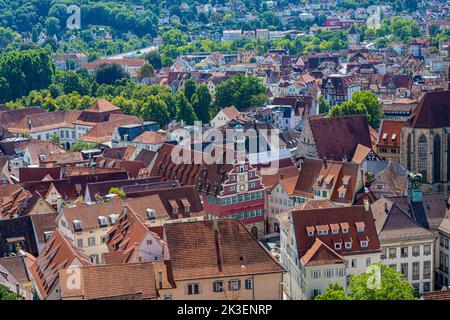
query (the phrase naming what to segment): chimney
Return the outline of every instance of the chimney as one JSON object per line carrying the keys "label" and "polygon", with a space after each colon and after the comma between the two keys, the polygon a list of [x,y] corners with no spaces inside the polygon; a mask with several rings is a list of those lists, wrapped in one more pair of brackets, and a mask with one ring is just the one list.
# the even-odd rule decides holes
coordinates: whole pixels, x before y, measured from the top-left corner
{"label": "chimney", "polygon": [[280,175],[280,180],[283,180],[284,179],[284,175],[282,172]]}
{"label": "chimney", "polygon": [[215,243],[217,255],[217,264],[219,272],[222,272],[222,262],[221,251],[219,235],[218,224],[217,218],[213,220],[214,228],[214,233]]}
{"label": "chimney", "polygon": [[325,157],[322,158],[324,168],[326,169],[327,167],[327,158]]}
{"label": "chimney", "polygon": [[159,289],[162,289],[163,285],[162,280],[162,271],[158,271],[158,283]]}
{"label": "chimney", "polygon": [[365,212],[369,212],[370,208],[370,205],[368,199],[364,199],[363,203],[364,201],[364,204]]}
{"label": "chimney", "polygon": [[388,213],[388,203],[386,202],[384,202],[384,209],[385,213]]}
{"label": "chimney", "polygon": [[127,212],[127,207],[125,204],[123,207],[123,215],[126,216]]}

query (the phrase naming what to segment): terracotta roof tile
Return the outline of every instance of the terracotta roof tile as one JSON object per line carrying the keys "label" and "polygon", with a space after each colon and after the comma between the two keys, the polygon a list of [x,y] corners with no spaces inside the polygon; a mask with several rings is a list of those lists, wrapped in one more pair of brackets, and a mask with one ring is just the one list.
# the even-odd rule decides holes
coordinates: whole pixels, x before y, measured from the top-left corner
{"label": "terracotta roof tile", "polygon": [[61,286],[61,293],[62,299],[75,298],[79,298],[84,300],[113,299],[153,299],[157,298],[158,294],[156,286],[154,268],[151,262],[145,263],[120,264],[112,265],[107,265],[85,266],[80,269],[80,289],[73,289],[64,284],[70,283],[69,279],[73,272],[68,269],[60,270]]}
{"label": "terracotta roof tile", "polygon": [[70,239],[66,238],[57,228],[50,238],[37,259],[36,263],[32,266],[31,273],[33,279],[40,296],[45,300],[57,285],[59,281],[59,270],[71,266],[71,264],[75,262],[78,266],[87,266],[92,264],[91,262],[84,254],[81,250],[73,246]]}
{"label": "terracotta roof tile", "polygon": [[284,270],[271,255],[250,233],[238,220],[219,220],[211,221],[202,221],[179,223],[165,225],[166,242],[170,257],[173,274],[175,280],[213,277],[268,273],[280,273]]}
{"label": "terracotta roof tile", "polygon": [[344,159],[351,160],[358,145],[359,144],[371,148],[372,146],[367,118],[365,115],[353,115],[351,116],[346,116],[330,118],[322,118],[318,117],[312,118],[309,121],[317,151],[318,158],[323,158],[340,161]]}
{"label": "terracotta roof tile", "polygon": [[[317,237],[328,246],[334,249],[333,241],[337,238],[341,238],[343,242],[352,241],[352,248],[347,248],[343,247],[337,252],[343,256],[350,254],[355,254],[376,252],[380,251],[380,244],[372,213],[371,214],[370,207],[367,212],[365,206],[352,206],[350,207],[341,207],[293,211],[292,216],[299,257],[303,257],[314,244]],[[313,226],[331,225],[332,224],[340,224],[341,230],[336,236],[330,232],[324,235],[319,235],[315,232],[313,236],[308,236],[305,228]],[[364,248],[359,241],[356,241],[360,235],[368,237],[368,247]],[[356,227],[355,222],[364,222],[365,226],[363,232],[358,232]],[[345,228],[349,229],[347,233],[342,232]]]}

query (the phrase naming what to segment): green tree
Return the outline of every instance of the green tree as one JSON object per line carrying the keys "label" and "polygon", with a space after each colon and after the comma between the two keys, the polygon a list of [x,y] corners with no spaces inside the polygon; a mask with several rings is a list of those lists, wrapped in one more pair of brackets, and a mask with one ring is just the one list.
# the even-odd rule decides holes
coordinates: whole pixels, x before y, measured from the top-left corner
{"label": "green tree", "polygon": [[146,54],[146,60],[152,65],[154,69],[158,70],[161,69],[162,65],[162,59],[160,54],[158,50],[152,50]]}
{"label": "green tree", "polygon": [[20,298],[20,295],[19,295],[15,293],[10,290],[5,286],[0,284],[0,300],[16,300]]}
{"label": "green tree", "polygon": [[122,198],[126,198],[126,194],[122,188],[114,187],[112,187],[110,188],[108,193],[111,194],[115,194],[119,197]]}
{"label": "green tree", "polygon": [[[387,266],[381,263],[373,263],[369,272],[358,275],[352,275],[350,279],[349,288],[349,293],[347,296],[345,290],[339,285],[335,284],[331,285],[324,293],[314,298],[317,300],[415,300],[414,289],[410,283],[405,279],[403,275],[395,269]],[[378,278],[377,272],[380,272],[379,284],[375,283]]]}
{"label": "green tree", "polygon": [[99,84],[109,84],[111,85],[116,83],[116,81],[124,79],[128,79],[129,77],[122,67],[120,65],[113,63],[115,64],[103,64],[98,67],[95,74],[96,80]]}
{"label": "green tree", "polygon": [[59,35],[59,34],[61,27],[59,19],[58,19],[54,17],[49,17],[45,22],[45,26],[47,34],[48,35],[50,36]]}
{"label": "green tree", "polygon": [[49,142],[56,144],[59,144],[60,140],[60,138],[58,134],[55,133],[50,137]]}
{"label": "green tree", "polygon": [[322,294],[316,297],[315,300],[349,300],[349,298],[347,295],[347,293],[344,288],[337,284],[331,284],[327,290]]}
{"label": "green tree", "polygon": [[82,78],[79,74],[73,71],[68,71],[63,73],[59,77],[59,82],[61,85],[64,93],[67,94],[74,92],[76,92],[81,95],[85,95],[89,94],[90,90],[90,84],[87,80]]}
{"label": "green tree", "polygon": [[195,93],[192,97],[191,102],[196,114],[198,119],[204,123],[208,123],[210,119],[210,110],[211,106],[212,98],[206,85],[202,84],[203,85],[198,86]]}
{"label": "green tree", "polygon": [[70,150],[72,152],[80,152],[84,150],[89,150],[94,148],[95,146],[95,144],[82,141],[77,141],[77,142],[73,144]]}
{"label": "green tree", "polygon": [[319,113],[322,114],[328,113],[330,109],[330,105],[328,101],[322,96],[320,96],[319,99]]}
{"label": "green tree", "polygon": [[241,74],[238,74],[231,77],[227,80],[219,84],[216,89],[216,107],[221,108],[232,106],[235,106],[238,110],[242,110],[263,105],[267,100],[266,89],[262,83],[257,77],[251,76],[246,77]]}
{"label": "green tree", "polygon": [[33,49],[19,52],[8,52],[0,56],[0,102],[6,102],[27,95],[33,90],[37,90],[47,88],[52,82],[54,71],[54,66],[49,54],[46,50],[42,49],[37,50]]}
{"label": "green tree", "polygon": [[178,115],[178,120],[182,120],[188,125],[193,125],[196,120],[198,120],[196,114],[192,105],[186,97],[182,92],[179,92],[176,96],[176,101],[179,112]]}
{"label": "green tree", "polygon": [[186,98],[190,101],[192,101],[192,97],[195,93],[197,88],[196,82],[192,79],[189,79],[185,81],[184,86],[184,94]]}
{"label": "green tree", "polygon": [[149,96],[147,101],[142,106],[140,110],[140,116],[145,120],[151,120],[157,122],[162,128],[170,122],[170,115],[166,103],[160,97],[156,96]]}
{"label": "green tree", "polygon": [[155,72],[153,66],[150,64],[145,64],[144,67],[143,65],[139,71],[139,78],[141,79],[149,77],[153,77]]}
{"label": "green tree", "polygon": [[359,92],[354,93],[349,101],[344,102],[339,105],[335,106],[330,110],[329,115],[332,116],[339,116],[357,114],[367,114],[369,124],[374,128],[378,128],[383,114],[377,96],[372,92],[368,90],[364,90]]}

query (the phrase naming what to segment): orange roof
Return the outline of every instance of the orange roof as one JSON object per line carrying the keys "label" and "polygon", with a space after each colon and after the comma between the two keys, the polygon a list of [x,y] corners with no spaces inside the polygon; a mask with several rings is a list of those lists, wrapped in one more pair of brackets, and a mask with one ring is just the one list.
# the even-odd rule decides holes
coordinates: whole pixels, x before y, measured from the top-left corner
{"label": "orange roof", "polygon": [[365,146],[360,144],[358,144],[354,154],[351,162],[356,164],[360,164],[366,159],[367,155],[371,152],[371,148]]}
{"label": "orange roof", "polygon": [[133,140],[132,142],[136,143],[153,144],[162,144],[166,142],[167,138],[159,133],[154,131],[145,131],[140,135]]}
{"label": "orange roof", "polygon": [[140,299],[152,299],[157,298],[158,294],[156,286],[154,267],[152,262],[144,263],[121,264],[109,265],[99,265],[84,267],[80,268],[80,287],[75,289],[67,286],[70,282],[69,279],[73,273],[68,269],[64,269],[60,271],[61,285],[61,296],[63,299],[68,298],[80,298],[85,300],[100,299],[111,299],[115,297],[128,297],[133,300]]}
{"label": "orange roof", "polygon": [[316,238],[314,243],[304,255],[301,259],[302,265],[324,265],[342,263],[343,265],[346,261],[344,257],[340,255],[335,251],[328,246],[318,238]]}
{"label": "orange roof", "polygon": [[170,257],[173,274],[175,280],[245,275],[275,273],[281,273],[285,271],[267,250],[264,246],[260,244],[239,220],[225,219],[223,220],[209,220],[169,224],[165,224],[165,239]]}
{"label": "orange roof", "polygon": [[99,113],[112,111],[116,110],[120,110],[120,108],[114,105],[110,102],[107,100],[102,98],[102,99],[97,100],[97,101],[86,109],[87,111],[94,112],[99,112]]}
{"label": "orange roof", "polygon": [[228,107],[221,110],[229,119],[235,119],[239,117],[241,113],[233,106],[229,107]]}
{"label": "orange roof", "polygon": [[294,175],[296,176],[289,177],[281,180],[279,182],[288,195],[292,195],[294,193],[296,184],[297,183],[298,175]]}
{"label": "orange roof", "polygon": [[[117,258],[118,252],[122,253],[122,263],[126,263],[133,262],[138,252],[138,247],[142,242],[148,233],[153,233],[155,238],[160,239],[158,235],[148,229],[148,228],[139,217],[130,210],[125,210],[127,207],[117,220],[116,224],[109,230],[107,244],[115,261]],[[108,254],[105,254],[105,261],[109,260]]]}
{"label": "orange roof", "polygon": [[53,233],[34,264],[31,269],[31,275],[41,298],[44,299],[50,294],[59,282],[59,270],[61,269],[70,267],[74,262],[80,266],[88,266],[92,264],[91,262],[81,249],[77,248],[72,244],[70,239],[66,238],[57,228]]}
{"label": "orange roof", "polygon": [[377,146],[384,147],[397,147],[399,148],[401,144],[400,139],[401,131],[404,125],[405,125],[405,121],[391,120],[383,120],[381,123],[378,135]]}

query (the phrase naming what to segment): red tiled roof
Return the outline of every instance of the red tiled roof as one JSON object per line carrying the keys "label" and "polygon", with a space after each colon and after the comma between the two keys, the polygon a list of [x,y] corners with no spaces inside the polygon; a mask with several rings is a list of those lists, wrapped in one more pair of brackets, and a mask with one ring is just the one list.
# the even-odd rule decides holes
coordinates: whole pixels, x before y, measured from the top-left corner
{"label": "red tiled roof", "polygon": [[[340,255],[370,253],[380,251],[380,244],[372,213],[369,209],[367,212],[365,206],[351,206],[349,207],[341,207],[293,211],[292,216],[296,239],[298,253],[299,257],[303,257],[314,244],[318,238],[329,247],[336,251],[334,244],[337,240],[343,243],[342,248],[337,251]],[[341,228],[337,234],[332,234],[331,230],[325,235],[318,235],[316,230],[312,236],[308,236],[307,227],[313,227],[317,230],[317,226],[326,226],[334,224],[339,224]],[[365,226],[363,232],[357,232],[356,222],[364,222]],[[359,240],[363,238],[368,238],[368,247],[362,247]],[[352,242],[352,248],[346,248],[344,242]],[[343,227],[348,227],[348,233],[343,233]]]}
{"label": "red tiled roof", "polygon": [[358,144],[371,148],[372,147],[368,123],[366,115],[353,115],[351,116],[346,116],[330,118],[317,117],[309,119],[309,123],[313,136],[316,147],[318,157],[327,159],[340,161],[344,159],[351,160],[353,156]]}
{"label": "red tiled roof", "polygon": [[283,273],[283,269],[271,255],[251,234],[238,220],[207,220],[201,221],[169,224],[165,224],[165,238],[170,257],[174,280],[216,277],[271,273]]}
{"label": "red tiled roof", "polygon": [[423,294],[423,299],[426,300],[450,300],[450,288],[446,287],[443,288],[443,289],[439,291],[425,292]]}
{"label": "red tiled roof", "polygon": [[377,145],[381,147],[400,147],[401,143],[400,138],[401,134],[401,130],[406,122],[398,120],[391,120],[383,119],[380,126],[377,141]]}
{"label": "red tiled roof", "polygon": [[346,261],[344,257],[343,257],[320,240],[319,238],[316,238],[314,243],[304,255],[301,259],[302,264],[305,266],[307,265],[312,266],[334,264],[340,263],[345,264]]}
{"label": "red tiled roof", "polygon": [[71,242],[71,240],[67,238],[57,229],[56,229],[50,238],[37,259],[36,263],[32,266],[31,273],[33,279],[40,296],[45,300],[59,282],[59,270],[71,266],[73,262],[78,266],[88,266],[92,264],[90,260],[84,254],[81,249],[76,248]]}
{"label": "red tiled roof", "polygon": [[130,296],[134,299],[155,299],[158,295],[156,285],[154,268],[152,262],[144,263],[119,264],[111,265],[103,265],[87,266],[80,268],[80,287],[76,289],[67,286],[73,273],[67,269],[60,270],[61,286],[61,295],[62,299],[75,298],[80,298],[84,300],[113,299],[119,299],[122,297]]}
{"label": "red tiled roof", "polygon": [[426,92],[419,104],[414,110],[413,113],[407,122],[405,126],[416,128],[435,128],[450,127],[450,91],[437,91],[433,92]]}
{"label": "red tiled roof", "polygon": [[[331,197],[331,201],[339,203],[353,203],[354,195],[357,193],[358,165],[353,163],[337,161],[328,161],[312,158],[305,158],[302,165],[295,189],[295,193],[301,196],[309,198],[313,198],[313,187],[319,187],[316,180],[320,177],[324,178],[322,182],[325,188],[326,180],[330,180],[330,187],[327,191],[332,192]],[[339,198],[339,190],[344,191],[344,198]],[[348,181],[348,185],[344,190],[344,177]]]}
{"label": "red tiled roof", "polygon": [[[135,261],[136,256],[138,253],[138,247],[145,238],[147,234],[151,232],[139,217],[138,215],[134,213],[127,205],[118,218],[116,223],[108,232],[107,245],[116,262],[118,254],[122,255],[121,263],[127,263]],[[111,261],[108,252],[105,256],[105,261]],[[158,239],[160,238],[154,232],[154,237]]]}
{"label": "red tiled roof", "polygon": [[161,134],[157,132],[151,131],[145,131],[131,142],[135,143],[154,144],[162,144],[166,142],[167,138]]}

